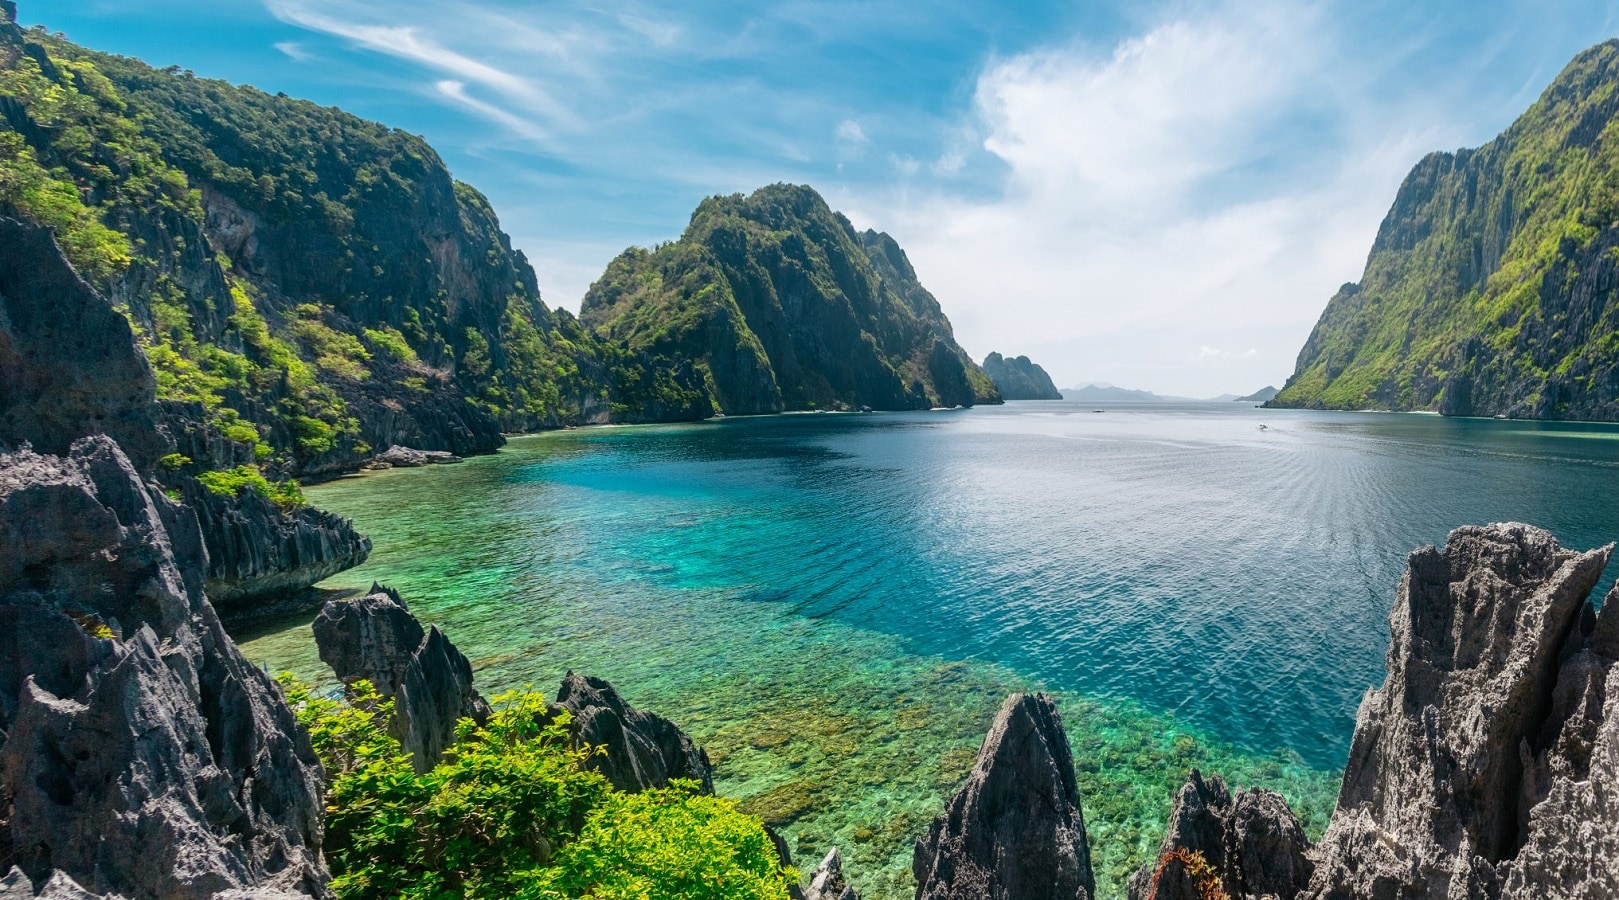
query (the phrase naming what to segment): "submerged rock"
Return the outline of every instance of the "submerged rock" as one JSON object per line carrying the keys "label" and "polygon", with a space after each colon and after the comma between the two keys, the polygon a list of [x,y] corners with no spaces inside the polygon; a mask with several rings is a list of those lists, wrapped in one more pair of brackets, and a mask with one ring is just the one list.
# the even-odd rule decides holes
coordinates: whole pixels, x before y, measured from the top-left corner
{"label": "submerged rock", "polygon": [[5,891],[21,891],[23,877],[57,897],[77,896],[68,880],[93,894],[172,898],[229,896],[326,895],[327,876],[320,855],[321,767],[274,681],[243,657],[224,631],[201,589],[206,557],[194,515],[147,486],[113,440],[101,435],[76,441],[67,457],[22,452],[0,455],[0,857],[22,874],[6,881]]}
{"label": "submerged rock", "polygon": [[1549,533],[1518,523],[1456,529],[1442,552],[1430,547],[1411,553],[1392,616],[1387,681],[1362,702],[1338,806],[1321,843],[1310,898],[1594,898],[1619,896],[1619,666],[1619,595],[1610,594],[1599,615],[1587,599],[1609,557],[1612,545],[1582,554],[1562,549]]}
{"label": "submerged rock", "polygon": [[394,715],[389,728],[421,772],[431,769],[454,741],[457,722],[467,717],[481,723],[487,720],[491,709],[474,687],[470,661],[434,626],[424,630],[397,593],[375,584],[370,595],[358,599],[328,601],[312,624],[320,656],[346,685],[361,680],[370,681],[380,694],[394,701]]}
{"label": "submerged rock", "polygon": [[1089,900],[1095,893],[1090,854],[1070,748],[1055,705],[1045,694],[1019,694],[1008,697],[992,725],[965,786],[947,802],[946,811],[916,843],[912,869],[918,882],[916,900]]}
{"label": "submerged rock", "polygon": [[671,779],[687,779],[699,782],[704,793],[714,793],[711,765],[705,752],[667,718],[635,709],[625,702],[606,680],[576,674],[569,671],[560,688],[555,705],[571,713],[570,732],[575,746],[587,745],[603,747],[606,752],[590,757],[585,766],[600,771],[615,788],[629,792],[665,787]]}
{"label": "submerged rock", "polygon": [[1176,798],[1157,860],[1138,871],[1129,883],[1130,900],[1202,900],[1201,879],[1189,870],[1186,859],[1200,859],[1230,898],[1265,897],[1293,900],[1308,884],[1313,866],[1308,858],[1309,845],[1301,825],[1280,795],[1263,789],[1239,790],[1234,798],[1219,775],[1205,781],[1195,768]]}

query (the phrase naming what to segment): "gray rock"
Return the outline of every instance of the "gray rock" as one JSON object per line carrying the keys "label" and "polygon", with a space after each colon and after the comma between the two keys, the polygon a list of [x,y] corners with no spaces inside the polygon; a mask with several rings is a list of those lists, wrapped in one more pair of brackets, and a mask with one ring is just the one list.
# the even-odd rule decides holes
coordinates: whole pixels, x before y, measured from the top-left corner
{"label": "gray rock", "polygon": [[358,599],[328,601],[312,624],[320,656],[346,685],[367,679],[383,696],[394,700],[394,713],[389,729],[411,756],[418,772],[430,770],[454,741],[457,723],[464,717],[483,723],[491,713],[488,704],[474,688],[470,662],[435,626],[424,630],[397,593],[375,584],[370,595]]}
{"label": "gray rock", "polygon": [[97,895],[85,890],[62,872],[54,870],[36,890],[32,880],[18,868],[12,867],[8,874],[0,881],[0,900],[78,900],[126,900],[122,896],[113,894]]}
{"label": "gray rock", "polygon": [[395,444],[371,459],[371,464],[385,464],[389,467],[420,467],[435,464],[459,463],[463,461],[461,457],[446,451],[420,450]]}
{"label": "gray rock", "polygon": [[1090,854],[1070,749],[1055,704],[1044,694],[1014,694],[1004,703],[985,740],[966,784],[947,804],[945,815],[935,820],[927,833],[917,841],[913,862],[918,900],[1089,900],[1095,893]]}
{"label": "gray rock", "polygon": [[1393,899],[1398,898],[1619,897],[1619,726],[1615,698],[1619,629],[1612,596],[1599,616],[1587,600],[1610,555],[1611,546],[1580,554],[1563,549],[1544,531],[1516,523],[1452,531],[1443,553],[1429,547],[1412,553],[1392,615],[1387,679],[1361,706],[1337,810],[1318,850],[1317,865],[1307,897]]}
{"label": "gray rock", "polygon": [[350,520],[310,506],[285,511],[258,492],[247,488],[230,497],[214,493],[188,478],[182,488],[184,501],[195,511],[210,555],[205,590],[222,617],[231,622],[249,619],[268,601],[299,592],[335,574],[363,563],[373,547],[369,538],[356,531]]}
{"label": "gray rock", "polygon": [[837,848],[833,848],[821,862],[811,877],[809,886],[805,892],[805,900],[859,900],[859,895],[848,883],[843,872],[841,855]]}
{"label": "gray rock", "polygon": [[319,852],[322,806],[319,764],[276,684],[239,654],[201,591],[206,557],[194,515],[145,485],[113,440],[103,436],[77,441],[66,458],[24,451],[0,456],[0,848],[0,858],[59,897],[74,897],[69,881],[93,894],[191,899],[239,889],[257,896],[325,896],[327,876]]}
{"label": "gray rock", "polygon": [[605,748],[605,752],[590,758],[585,765],[602,773],[617,790],[634,791],[665,787],[671,779],[687,779],[699,782],[704,793],[713,794],[712,768],[705,752],[667,718],[635,709],[625,702],[608,682],[569,671],[561,685],[555,705],[571,713],[570,734],[575,746],[587,745]]}
{"label": "gray rock", "polygon": [[1218,775],[1205,781],[1195,768],[1176,798],[1157,860],[1143,867],[1130,879],[1130,900],[1202,900],[1202,893],[1182,861],[1171,854],[1183,851],[1199,854],[1219,878],[1222,890],[1232,898],[1275,896],[1281,900],[1291,900],[1307,887],[1313,867],[1307,856],[1309,846],[1301,825],[1280,795],[1263,789],[1241,790],[1233,797]]}
{"label": "gray rock", "polygon": [[155,379],[126,319],[72,269],[48,229],[0,216],[0,324],[0,440],[15,446],[28,441],[39,452],[65,455],[74,441],[94,432],[112,435],[142,471],[149,471],[169,448],[156,429]]}

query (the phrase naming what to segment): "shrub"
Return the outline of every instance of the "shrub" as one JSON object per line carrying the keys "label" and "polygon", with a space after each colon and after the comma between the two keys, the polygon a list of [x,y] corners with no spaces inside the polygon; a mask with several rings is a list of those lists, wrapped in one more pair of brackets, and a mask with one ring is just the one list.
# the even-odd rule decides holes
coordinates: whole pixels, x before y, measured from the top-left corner
{"label": "shrub", "polygon": [[291,510],[304,506],[307,502],[296,482],[291,480],[271,482],[257,468],[243,465],[231,470],[205,472],[196,476],[199,483],[211,492],[223,496],[235,496],[244,490],[252,490],[271,500],[284,510]]}
{"label": "shrub", "polygon": [[542,695],[515,691],[493,699],[493,715],[482,728],[462,719],[456,744],[430,772],[418,774],[386,727],[393,706],[364,681],[352,686],[347,699],[323,696],[285,674],[280,679],[328,774],[325,852],[334,874],[332,889],[341,900],[477,898],[657,900],[787,900],[786,875],[778,870],[773,847],[759,820],[740,813],[730,801],[698,795],[690,782],[637,794],[615,792],[602,776],[581,766],[592,750],[569,748],[566,713],[550,717]]}

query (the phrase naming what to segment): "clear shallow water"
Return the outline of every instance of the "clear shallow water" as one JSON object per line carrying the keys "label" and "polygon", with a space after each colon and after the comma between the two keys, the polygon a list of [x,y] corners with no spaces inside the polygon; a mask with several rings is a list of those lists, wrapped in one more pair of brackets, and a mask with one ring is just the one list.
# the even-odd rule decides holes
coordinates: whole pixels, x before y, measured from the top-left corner
{"label": "clear shallow water", "polygon": [[[676,426],[592,429],[515,439],[503,453],[452,467],[387,472],[308,489],[311,501],[353,518],[377,543],[371,562],[328,583],[365,588],[374,578],[399,588],[421,618],[440,624],[474,661],[484,692],[529,684],[551,693],[567,667],[610,678],[632,703],[670,716],[707,746],[718,763],[718,790],[781,825],[805,866],[838,844],[861,890],[875,899],[910,897],[909,844],[959,782],[1006,692],[1037,686],[1057,693],[1076,754],[1103,896],[1122,896],[1122,881],[1156,849],[1173,790],[1190,764],[1281,790],[1316,830],[1330,810],[1360,695],[1382,679],[1387,615],[1406,552],[1461,524],[1514,518],[1542,525],[1582,550],[1619,535],[1619,427],[1261,410],[1238,404],[1104,407],[1050,401],[945,413],[780,416]],[[315,679],[323,675],[304,620],[246,643],[250,658]]]}

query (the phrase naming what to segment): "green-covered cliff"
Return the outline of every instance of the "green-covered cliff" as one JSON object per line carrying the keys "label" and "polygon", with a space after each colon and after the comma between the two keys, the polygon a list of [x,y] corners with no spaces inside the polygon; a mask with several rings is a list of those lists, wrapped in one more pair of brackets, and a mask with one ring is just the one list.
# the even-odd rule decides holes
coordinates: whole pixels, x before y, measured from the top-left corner
{"label": "green-covered cliff", "polygon": [[681,368],[660,368],[620,348],[603,346],[568,313],[542,304],[533,268],[511,245],[484,196],[455,179],[421,138],[312,103],[84,49],[41,29],[22,30],[0,12],[0,214],[15,214],[51,227],[76,268],[129,318],[152,364],[169,429],[196,470],[248,462],[303,476],[344,470],[393,443],[466,454],[499,446],[502,432],[610,419],[611,408],[651,410],[654,418],[692,418],[703,411],[679,406]]}
{"label": "green-covered cliff", "polygon": [[1619,180],[1619,41],[1608,41],[1579,54],[1511,128],[1479,149],[1429,155],[1408,175],[1379,231],[1360,283],[1345,284],[1330,301],[1298,358],[1295,372],[1270,406],[1430,410],[1448,414],[1619,420]]}
{"label": "green-covered cliff", "polygon": [[892,237],[872,231],[861,234],[809,187],[777,184],[744,195],[716,196],[702,201],[680,239],[650,250],[632,247],[613,262],[584,298],[581,319],[605,340],[655,359],[689,360],[705,389],[701,401],[726,415],[867,406],[880,409],[907,409],[1000,402],[993,383],[955,342],[949,322]]}

